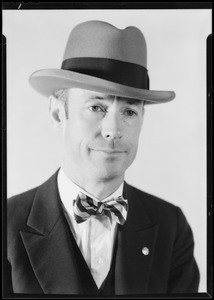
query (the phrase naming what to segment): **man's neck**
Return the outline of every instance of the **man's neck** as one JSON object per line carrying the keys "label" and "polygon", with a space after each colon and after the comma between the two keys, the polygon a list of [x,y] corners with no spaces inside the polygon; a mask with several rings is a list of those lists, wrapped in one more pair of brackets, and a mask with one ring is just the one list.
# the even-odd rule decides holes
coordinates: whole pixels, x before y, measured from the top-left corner
{"label": "man's neck", "polygon": [[63,170],[68,178],[73,182],[90,194],[101,201],[110,195],[117,190],[122,183],[124,179],[124,175],[112,178],[104,179],[100,179],[88,177],[78,176],[72,172],[64,165],[62,165]]}

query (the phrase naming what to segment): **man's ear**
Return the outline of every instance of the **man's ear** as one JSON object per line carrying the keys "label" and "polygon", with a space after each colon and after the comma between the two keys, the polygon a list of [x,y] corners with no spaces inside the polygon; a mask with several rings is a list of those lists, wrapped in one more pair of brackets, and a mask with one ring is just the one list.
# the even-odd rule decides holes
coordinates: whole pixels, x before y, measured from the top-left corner
{"label": "man's ear", "polygon": [[51,120],[52,123],[55,128],[62,128],[64,127],[65,119],[65,111],[63,103],[62,103],[58,100],[57,100],[53,95],[49,97],[49,112]]}

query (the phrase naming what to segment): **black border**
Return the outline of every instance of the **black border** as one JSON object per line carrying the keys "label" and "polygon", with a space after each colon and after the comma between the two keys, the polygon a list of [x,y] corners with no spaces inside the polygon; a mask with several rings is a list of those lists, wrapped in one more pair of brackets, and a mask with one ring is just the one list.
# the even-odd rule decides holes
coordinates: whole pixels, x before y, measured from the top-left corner
{"label": "black border", "polygon": [[2,2],[3,6],[2,5],[3,9],[137,9],[195,9],[212,9],[212,2],[128,2],[124,1],[122,2]]}
{"label": "black border", "polygon": [[213,135],[212,137],[213,129],[213,123],[212,125],[213,117],[213,99],[212,88],[213,90],[212,83],[213,83],[212,78],[212,52],[212,35],[210,34],[207,39],[207,98],[207,292],[213,296],[213,238],[213,234],[212,230],[213,226],[213,191],[212,187],[213,181],[213,172],[212,174],[213,166]]}
{"label": "black border", "polygon": [[[213,167],[213,157],[212,153],[213,149],[213,139],[212,134],[213,128],[212,124],[213,116],[212,78],[212,35],[209,35],[206,42],[207,44],[207,293],[187,294],[174,294],[170,295],[166,294],[162,295],[156,294],[118,296],[110,297],[101,297],[104,299],[171,299],[213,299],[213,234],[212,230],[213,220],[213,194],[212,185],[213,179],[212,175]],[[212,2],[137,2],[42,2],[2,2],[2,10],[35,9],[73,9],[146,9],[212,9]],[[5,261],[6,261],[6,225],[7,205],[6,201],[7,195],[7,142],[6,135],[7,131],[6,124],[6,117],[7,113],[6,108],[6,101],[7,97],[6,90],[6,40],[4,36],[2,38],[2,85],[1,112],[2,154],[1,158],[2,164],[1,180],[2,192],[2,232],[3,236],[2,243],[2,265],[3,274],[6,274],[7,268]],[[6,291],[6,284],[4,281],[4,276],[2,276],[2,299],[21,299],[25,298],[32,299],[65,299],[69,298],[81,299],[94,298],[94,296],[82,297],[84,296],[66,295],[43,295],[21,294],[16,294]]]}

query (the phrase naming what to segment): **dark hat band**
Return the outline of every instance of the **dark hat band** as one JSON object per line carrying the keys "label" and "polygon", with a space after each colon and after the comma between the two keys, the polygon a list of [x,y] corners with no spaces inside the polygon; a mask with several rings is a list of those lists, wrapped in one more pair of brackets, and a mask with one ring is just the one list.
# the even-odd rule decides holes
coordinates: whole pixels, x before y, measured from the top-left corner
{"label": "dark hat band", "polygon": [[117,60],[105,58],[87,57],[82,57],[78,58],[72,58],[64,60],[62,64],[61,69],[66,70],[77,72],[79,73],[96,77],[113,82],[135,88],[142,89],[149,89],[149,80],[148,73],[147,69],[142,66],[133,63],[125,62]]}

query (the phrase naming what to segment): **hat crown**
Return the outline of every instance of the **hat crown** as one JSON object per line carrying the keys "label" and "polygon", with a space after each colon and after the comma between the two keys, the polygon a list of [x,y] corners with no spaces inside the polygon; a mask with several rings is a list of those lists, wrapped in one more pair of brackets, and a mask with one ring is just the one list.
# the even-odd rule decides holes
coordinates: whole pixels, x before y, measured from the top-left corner
{"label": "hat crown", "polygon": [[66,47],[64,54],[63,61],[72,58],[89,57],[104,58],[111,59],[137,64],[147,69],[147,53],[146,42],[144,37],[142,33],[138,28],[131,26],[121,30],[106,22],[100,21],[88,21],[78,25],[71,31]]}
{"label": "hat crown", "polygon": [[65,89],[74,87],[125,97],[143,100],[149,103],[161,103],[169,101],[175,98],[175,93],[171,91],[151,91],[149,88],[149,79],[147,67],[147,51],[146,42],[142,32],[138,28],[131,26],[124,29],[119,29],[108,23],[101,21],[87,21],[76,26],[71,32],[65,49],[63,61],[60,69],[46,69],[37,71],[32,74],[29,79],[30,83],[37,91],[46,96],[49,96],[59,89]]}

